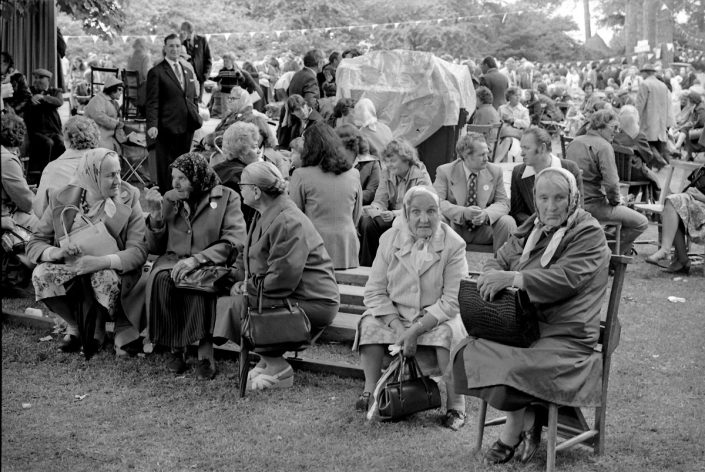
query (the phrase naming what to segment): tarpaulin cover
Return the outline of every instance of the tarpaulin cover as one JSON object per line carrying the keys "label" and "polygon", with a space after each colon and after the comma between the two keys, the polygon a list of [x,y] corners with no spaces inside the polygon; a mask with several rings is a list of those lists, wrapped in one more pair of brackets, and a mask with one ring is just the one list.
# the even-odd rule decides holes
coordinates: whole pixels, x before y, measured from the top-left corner
{"label": "tarpaulin cover", "polygon": [[449,63],[427,52],[400,50],[374,51],[355,58],[342,60],[336,72],[337,98],[370,99],[376,107],[378,119],[389,125],[395,138],[402,137],[416,146],[423,142],[443,126],[457,126],[461,107],[466,109],[469,117],[474,111],[476,100],[470,72],[466,66]]}

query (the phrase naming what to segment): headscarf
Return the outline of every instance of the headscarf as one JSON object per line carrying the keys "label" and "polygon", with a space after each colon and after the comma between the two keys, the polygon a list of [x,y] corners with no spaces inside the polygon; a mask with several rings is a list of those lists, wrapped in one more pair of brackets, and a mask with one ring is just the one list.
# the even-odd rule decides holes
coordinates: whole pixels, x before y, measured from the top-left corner
{"label": "headscarf", "polygon": [[578,214],[579,192],[575,178],[571,172],[562,168],[555,168],[551,167],[543,170],[537,174],[534,185],[534,193],[536,190],[536,185],[541,177],[545,174],[552,172],[560,174],[565,178],[569,185],[569,203],[566,219],[557,226],[550,226],[541,221],[541,215],[537,212],[537,216],[534,222],[534,227],[526,240],[522,254],[520,258],[520,263],[526,262],[529,258],[532,251],[543,234],[549,235],[553,234],[550,241],[541,257],[540,262],[541,266],[545,267],[549,264],[565,234],[568,228],[572,226]]}
{"label": "headscarf", "polygon": [[181,171],[187,177],[191,184],[193,196],[199,196],[212,190],[216,185],[220,184],[220,180],[215,172],[209,165],[205,157],[197,153],[193,153],[189,152],[178,157],[169,167]]}
{"label": "headscarf", "polygon": [[103,148],[98,148],[87,150],[79,162],[75,176],[70,183],[87,191],[87,198],[93,196],[99,196],[99,199],[95,201],[88,201],[89,209],[86,215],[90,218],[98,214],[102,209],[108,218],[112,218],[116,212],[116,206],[112,197],[103,195],[100,184],[102,164],[108,156],[112,155],[119,159],[118,155],[113,151]]}
{"label": "headscarf", "polygon": [[376,114],[376,110],[372,100],[365,98],[361,98],[355,105],[353,113],[353,120],[355,125],[359,128],[364,128],[366,127],[376,132],[377,127],[376,125],[378,120]]}
{"label": "headscarf", "polygon": [[249,93],[244,89],[239,86],[234,86],[230,92],[230,97],[234,98],[237,100],[229,102],[229,109],[231,113],[242,114],[248,111],[248,107],[252,109],[252,104]]}
{"label": "headscarf", "polygon": [[440,198],[432,187],[426,186],[414,186],[405,193],[403,200],[403,213],[394,223],[400,230],[402,237],[402,245],[406,246],[410,245],[412,266],[418,271],[420,271],[425,261],[431,260],[432,256],[429,247],[433,239],[437,236],[441,226],[439,221],[438,225],[430,236],[425,238],[420,238],[412,232],[408,218],[408,207],[413,198],[419,195],[427,195],[432,197],[440,214]]}
{"label": "headscarf", "polygon": [[287,187],[287,183],[277,166],[270,162],[266,161],[257,161],[247,165],[243,171],[243,178],[248,181],[242,183],[255,185],[267,194],[278,195],[285,193]]}
{"label": "headscarf", "polygon": [[632,138],[636,138],[639,133],[639,116],[638,112],[634,106],[630,105],[624,105],[621,109],[619,113],[619,117],[620,127],[626,134]]}

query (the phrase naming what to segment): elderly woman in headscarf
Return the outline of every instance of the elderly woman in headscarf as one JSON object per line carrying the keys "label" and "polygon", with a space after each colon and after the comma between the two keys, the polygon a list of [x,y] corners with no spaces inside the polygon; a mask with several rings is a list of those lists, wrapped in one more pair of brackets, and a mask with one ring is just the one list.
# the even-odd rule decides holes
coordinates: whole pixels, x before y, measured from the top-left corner
{"label": "elderly woman in headscarf", "polygon": [[199,341],[197,374],[199,379],[212,379],[216,373],[213,351],[212,337],[215,320],[216,294],[180,289],[175,285],[188,273],[206,265],[225,265],[232,256],[235,249],[244,245],[246,235],[245,224],[240,207],[240,198],[236,192],[219,184],[220,180],[202,155],[189,152],[179,157],[171,164],[173,188],[162,196],[156,186],[146,192],[146,206],[148,211],[146,240],[149,252],[160,256],[153,265],[147,282],[146,301],[150,341],[171,348],[171,354],[167,366],[174,374],[181,374],[188,368],[184,358],[185,347]]}
{"label": "elderly woman in headscarf", "polygon": [[[140,299],[132,293],[139,278],[141,269],[147,258],[145,243],[145,225],[138,190],[120,178],[120,162],[117,154],[107,149],[100,148],[86,151],[78,166],[75,176],[71,183],[51,193],[49,203],[27,248],[27,256],[37,265],[32,276],[37,300],[42,300],[49,309],[62,317],[68,325],[67,333],[59,348],[65,352],[76,352],[83,346],[84,353],[88,358],[100,348],[104,340],[103,322],[108,318],[116,322],[115,345],[117,355],[126,355],[125,347],[138,339],[144,323],[141,317]],[[71,233],[87,225],[87,218],[92,224],[103,223],[109,236],[116,241],[118,253],[99,256],[86,253],[82,247],[74,242],[62,246],[58,243],[65,236],[64,227]]]}
{"label": "elderly woman in headscarf", "polygon": [[[380,377],[385,351],[390,344],[400,346],[404,356],[411,357],[417,353],[417,346],[433,349],[440,372],[445,373],[449,365],[451,348],[467,335],[459,317],[458,294],[460,279],[467,274],[468,268],[465,256],[465,241],[441,220],[440,199],[431,186],[415,186],[406,192],[403,199],[403,212],[391,229],[382,235],[379,248],[364,293],[365,312],[358,325],[354,348],[359,351],[365,378],[364,390],[357,401],[356,410],[368,410],[371,403],[371,395]],[[465,402],[463,396],[456,394],[452,388],[447,388],[447,411],[443,419],[443,425],[457,431],[465,422]]]}
{"label": "elderly woman in headscarf", "polygon": [[600,353],[595,351],[600,331],[600,310],[607,285],[610,253],[601,226],[589,213],[579,207],[579,193],[575,178],[569,171],[559,168],[546,168],[537,175],[534,187],[536,213],[526,221],[497,253],[496,257],[485,264],[483,273],[478,280],[478,291],[485,300],[492,300],[502,290],[511,286],[525,291],[537,312],[540,336],[529,348],[512,347],[483,339],[468,337],[453,351],[451,358],[453,383],[456,391],[484,399],[494,408],[507,412],[507,421],[498,439],[484,455],[487,463],[505,463],[516,454],[524,461],[531,459],[538,447],[546,414],[530,405],[537,399],[569,406],[596,406],[600,404],[602,366]]}
{"label": "elderly woman in headscarf", "polygon": [[361,133],[367,140],[371,147],[376,150],[375,154],[380,155],[393,138],[391,130],[386,124],[378,120],[375,105],[369,98],[361,98],[355,105],[353,112],[353,123],[359,128]]}

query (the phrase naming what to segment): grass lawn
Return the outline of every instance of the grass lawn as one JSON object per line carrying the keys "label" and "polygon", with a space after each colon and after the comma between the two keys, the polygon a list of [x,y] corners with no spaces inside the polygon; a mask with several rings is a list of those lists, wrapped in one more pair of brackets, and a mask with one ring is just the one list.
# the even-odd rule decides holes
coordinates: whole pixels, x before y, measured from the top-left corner
{"label": "grass lawn", "polygon": [[[56,341],[38,342],[51,331],[2,323],[2,471],[119,471],[244,470],[248,471],[311,470],[340,471],[513,470],[539,471],[545,468],[545,448],[531,464],[487,467],[471,456],[478,399],[468,398],[469,426],[455,433],[439,426],[440,411],[430,411],[396,424],[369,424],[352,406],[362,387],[362,381],[297,371],[293,389],[251,393],[244,399],[237,398],[237,364],[231,360],[218,361],[219,374],[212,382],[198,382],[193,370],[178,378],[166,372],[162,354],[119,361],[106,351],[86,363],[79,355],[59,353]],[[705,471],[705,344],[705,278],[702,265],[694,266],[691,276],[675,279],[642,262],[629,267],[621,305],[622,339],[613,359],[607,425],[607,452],[600,458],[580,446],[558,454],[558,470],[581,471]],[[320,347],[312,354],[354,359],[343,346]],[[498,428],[487,428],[485,447],[495,440]],[[685,298],[687,303],[671,303],[666,298],[671,295]],[[653,248],[643,247],[639,250],[649,254]]]}

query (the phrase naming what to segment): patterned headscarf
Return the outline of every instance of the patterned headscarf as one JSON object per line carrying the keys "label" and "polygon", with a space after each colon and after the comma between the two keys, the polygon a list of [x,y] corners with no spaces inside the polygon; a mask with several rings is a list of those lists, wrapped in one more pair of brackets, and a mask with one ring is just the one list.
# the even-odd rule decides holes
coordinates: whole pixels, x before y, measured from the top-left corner
{"label": "patterned headscarf", "polygon": [[192,198],[210,192],[216,185],[220,184],[220,180],[216,173],[209,165],[205,157],[197,153],[193,153],[189,152],[178,157],[169,167],[180,171],[187,177],[191,184],[192,188]]}
{"label": "patterned headscarf", "polygon": [[118,155],[113,151],[103,148],[95,148],[97,149],[87,150],[79,162],[75,177],[72,179],[71,184],[86,190],[89,194],[101,196],[97,202],[88,202],[90,206],[87,216],[91,217],[103,210],[109,219],[116,213],[116,206],[112,197],[103,195],[100,184],[102,164],[109,155],[119,159]]}
{"label": "patterned headscarf", "polygon": [[565,178],[569,186],[569,205],[565,220],[561,222],[558,226],[550,226],[541,221],[541,215],[537,211],[537,216],[534,222],[534,227],[526,240],[520,260],[521,264],[530,258],[530,254],[543,234],[549,235],[552,233],[551,239],[544,252],[540,260],[541,266],[546,267],[550,262],[565,234],[568,228],[572,226],[578,214],[579,192],[575,178],[573,174],[565,169],[561,168],[554,168],[550,167],[543,170],[536,176],[534,187],[534,194],[536,190],[536,184],[543,175],[553,172],[559,174]]}

